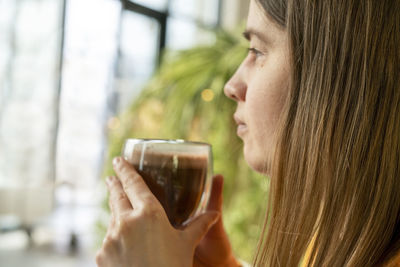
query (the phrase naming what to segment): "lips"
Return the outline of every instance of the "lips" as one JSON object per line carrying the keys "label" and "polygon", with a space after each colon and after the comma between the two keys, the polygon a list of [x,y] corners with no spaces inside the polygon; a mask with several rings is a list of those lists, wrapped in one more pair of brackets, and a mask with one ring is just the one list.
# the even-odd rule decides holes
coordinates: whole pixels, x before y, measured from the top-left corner
{"label": "lips", "polygon": [[234,117],[234,119],[237,125],[237,135],[241,137],[242,137],[245,132],[247,132],[248,129],[246,123],[245,124],[242,118],[241,120],[241,117],[237,114],[235,114]]}

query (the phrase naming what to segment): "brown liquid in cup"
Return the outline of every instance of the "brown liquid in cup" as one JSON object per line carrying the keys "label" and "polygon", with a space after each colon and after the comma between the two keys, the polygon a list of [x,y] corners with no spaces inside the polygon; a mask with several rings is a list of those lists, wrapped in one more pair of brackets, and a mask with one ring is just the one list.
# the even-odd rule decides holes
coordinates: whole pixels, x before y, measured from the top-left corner
{"label": "brown liquid in cup", "polygon": [[203,156],[183,155],[185,154],[177,155],[157,153],[146,153],[142,161],[142,167],[140,167],[140,154],[133,157],[135,161],[133,164],[134,168],[138,171],[152,192],[157,198],[164,208],[171,224],[176,227],[181,226],[196,210],[199,204],[204,189],[207,173],[207,157]]}

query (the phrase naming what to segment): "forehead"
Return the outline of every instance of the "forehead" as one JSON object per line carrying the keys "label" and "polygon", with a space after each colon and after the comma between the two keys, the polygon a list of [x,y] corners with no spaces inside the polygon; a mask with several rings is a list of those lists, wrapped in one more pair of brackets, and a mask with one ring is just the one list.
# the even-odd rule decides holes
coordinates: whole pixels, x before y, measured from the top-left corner
{"label": "forehead", "polygon": [[249,13],[248,15],[246,31],[258,33],[255,37],[261,37],[261,39],[265,39],[271,42],[275,42],[279,40],[285,36],[286,31],[278,26],[278,24],[273,21],[267,14],[260,4],[255,0],[250,1]]}

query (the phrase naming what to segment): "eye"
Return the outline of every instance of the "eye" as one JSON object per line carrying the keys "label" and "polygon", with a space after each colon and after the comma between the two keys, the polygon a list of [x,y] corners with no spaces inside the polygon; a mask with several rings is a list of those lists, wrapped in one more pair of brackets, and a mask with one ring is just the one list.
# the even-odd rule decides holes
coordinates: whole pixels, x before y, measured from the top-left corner
{"label": "eye", "polygon": [[257,59],[258,57],[263,55],[264,54],[260,51],[256,49],[251,47],[252,48],[248,48],[248,53],[256,56]]}

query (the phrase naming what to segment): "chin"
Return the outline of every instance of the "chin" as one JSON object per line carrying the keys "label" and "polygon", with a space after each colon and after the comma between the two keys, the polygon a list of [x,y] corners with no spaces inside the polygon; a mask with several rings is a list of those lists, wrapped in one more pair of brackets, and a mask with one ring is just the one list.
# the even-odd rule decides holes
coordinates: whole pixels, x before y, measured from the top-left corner
{"label": "chin", "polygon": [[244,156],[247,163],[253,170],[261,174],[266,175],[270,175],[270,166],[269,162],[270,162],[267,158],[265,154],[263,155],[256,153],[255,149],[250,149],[245,146],[244,149]]}

